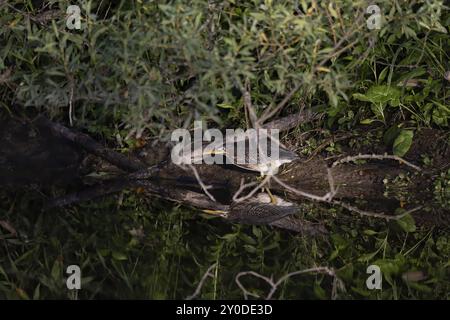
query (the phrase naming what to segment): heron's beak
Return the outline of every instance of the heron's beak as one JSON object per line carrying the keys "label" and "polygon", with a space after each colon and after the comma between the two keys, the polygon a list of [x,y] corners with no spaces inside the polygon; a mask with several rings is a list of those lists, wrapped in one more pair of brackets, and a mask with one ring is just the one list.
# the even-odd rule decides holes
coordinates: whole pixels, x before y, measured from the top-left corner
{"label": "heron's beak", "polygon": [[207,150],[209,151],[204,151],[203,154],[211,155],[215,155],[226,154],[225,150]]}
{"label": "heron's beak", "polygon": [[228,212],[223,210],[215,210],[203,209],[205,210],[201,210],[205,213],[213,215],[226,216]]}

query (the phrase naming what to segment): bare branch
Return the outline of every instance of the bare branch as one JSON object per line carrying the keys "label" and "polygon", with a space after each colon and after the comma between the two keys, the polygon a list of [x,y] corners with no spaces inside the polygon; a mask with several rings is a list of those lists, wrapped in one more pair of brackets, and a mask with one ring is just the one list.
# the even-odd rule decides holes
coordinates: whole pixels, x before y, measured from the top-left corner
{"label": "bare branch", "polygon": [[313,200],[321,202],[329,202],[330,200],[334,195],[331,191],[327,193],[323,196],[319,196],[299,190],[288,185],[279,179],[275,176],[273,176],[273,178],[277,183],[291,192],[300,196]]}
{"label": "bare branch", "polygon": [[[383,212],[379,213],[367,211],[358,208],[344,202],[333,199],[337,192],[337,188],[335,187],[334,180],[332,173],[332,168],[336,166],[342,160],[337,160],[331,168],[327,168],[328,184],[329,182],[330,191],[322,197],[305,192],[292,187],[288,185],[276,177],[272,177],[276,182],[289,191],[293,193],[309,199],[321,202],[325,202],[340,206],[352,212],[358,213],[362,216],[380,218],[388,220],[398,220],[409,214],[419,210],[423,207],[421,206],[417,207],[413,209],[407,211],[402,214],[398,215],[389,215]],[[357,155],[354,157],[349,157],[342,159],[343,160],[351,159],[349,161],[360,159]],[[394,156],[396,161],[401,158]]]}
{"label": "bare branch", "polygon": [[402,218],[407,215],[417,211],[423,208],[422,205],[407,211],[399,215],[389,215],[383,212],[379,213],[367,211],[362,210],[356,207],[350,205],[346,203],[340,201],[334,200],[332,203],[340,206],[348,210],[359,214],[362,216],[372,217],[377,218],[382,218],[386,220],[398,220]]}
{"label": "bare branch", "polygon": [[253,271],[246,271],[238,273],[235,278],[235,281],[244,294],[244,298],[247,300],[250,295],[256,298],[260,298],[260,296],[247,290],[240,281],[240,278],[243,276],[250,275],[259,278],[263,280],[270,285],[271,289],[267,295],[265,299],[268,300],[272,299],[273,295],[281,284],[291,277],[297,275],[309,273],[320,273],[328,275],[333,277],[332,299],[335,299],[337,295],[337,285],[341,290],[343,287],[342,281],[337,277],[335,272],[332,268],[324,267],[314,267],[289,273],[280,278],[278,281],[274,282],[272,278],[269,278],[258,273]]}
{"label": "bare branch", "polygon": [[73,106],[74,94],[74,90],[75,86],[73,77],[72,75],[68,75],[69,85],[69,120],[70,126],[73,126],[73,118],[74,120],[73,113]]}
{"label": "bare branch", "polygon": [[212,187],[210,186],[206,186],[201,179],[199,174],[197,170],[192,164],[188,164],[189,168],[193,171],[195,177],[198,183],[207,196],[214,202],[216,202],[214,196],[207,190]]}
{"label": "bare branch", "polygon": [[202,288],[208,276],[214,278],[214,274],[211,274],[212,269],[216,267],[217,265],[217,263],[215,263],[209,267],[202,277],[194,293],[186,298],[186,300],[191,300],[195,298],[199,295]]}
{"label": "bare branch", "polygon": [[241,202],[246,200],[250,198],[267,183],[269,182],[272,176],[268,175],[256,186],[256,187],[245,196],[238,198],[239,194],[245,189],[251,186],[255,185],[255,183],[254,182],[247,184],[242,185],[242,179],[241,181],[241,185],[237,192],[235,193],[233,197],[233,201],[237,202]]}
{"label": "bare branch", "polygon": [[[332,51],[315,66],[315,70],[323,66],[331,59],[338,56],[353,46],[361,40],[358,39],[343,47],[342,46],[351,36],[364,26],[364,24],[360,24],[361,20],[363,17],[364,11],[358,17],[355,22],[356,28],[350,31],[342,37],[340,41],[336,43]],[[270,106],[257,121],[258,125],[261,125],[280,111],[290,100],[293,96],[301,87],[304,82],[300,81],[294,87],[273,110]]]}
{"label": "bare branch", "polygon": [[423,170],[421,168],[409,162],[398,156],[385,154],[384,155],[368,154],[360,154],[356,156],[348,156],[344,158],[340,159],[336,161],[332,164],[332,168],[337,166],[343,163],[346,163],[351,162],[356,160],[371,159],[375,159],[380,160],[389,159],[398,161],[418,171],[419,171]]}
{"label": "bare branch", "polygon": [[278,286],[292,276],[308,273],[323,273],[328,275],[334,278],[336,278],[336,274],[335,274],[334,270],[327,267],[314,267],[316,268],[311,268],[293,272],[289,273],[278,280],[273,287],[265,299],[270,300],[278,288]]}
{"label": "bare branch", "polygon": [[289,101],[292,97],[301,87],[303,83],[303,82],[299,81],[294,87],[283,99],[274,109],[268,108],[257,121],[258,125],[262,124],[273,116],[283,108]]}
{"label": "bare branch", "polygon": [[252,296],[256,298],[260,298],[259,295],[249,292],[242,284],[239,279],[243,276],[248,275],[252,275],[261,279],[268,283],[271,287],[272,288],[273,288],[275,284],[271,279],[253,271],[244,271],[246,272],[241,272],[236,275],[235,280],[238,286],[242,291],[244,295],[244,299],[247,300],[248,296]]}
{"label": "bare branch", "polygon": [[340,54],[348,49],[357,43],[360,40],[355,40],[355,41],[346,46],[341,48],[342,45],[355,33],[363,27],[365,26],[365,22],[360,24],[364,16],[364,11],[360,12],[360,13],[355,21],[354,25],[356,25],[356,29],[350,30],[342,37],[338,43],[336,43],[332,51],[324,58],[322,60],[316,67],[316,69],[325,65],[328,61],[334,57],[339,56]]}
{"label": "bare branch", "polygon": [[254,181],[246,184],[244,183],[245,179],[243,178],[241,178],[240,185],[239,189],[237,190],[233,196],[233,201],[235,201],[235,203],[238,199],[238,196],[247,188],[252,187],[258,184],[258,183]]}

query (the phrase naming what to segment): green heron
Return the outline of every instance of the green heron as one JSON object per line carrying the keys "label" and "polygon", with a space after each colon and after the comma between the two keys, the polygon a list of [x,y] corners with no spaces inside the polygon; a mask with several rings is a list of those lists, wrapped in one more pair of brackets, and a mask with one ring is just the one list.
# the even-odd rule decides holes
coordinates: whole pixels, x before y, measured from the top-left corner
{"label": "green heron", "polygon": [[[226,143],[219,143],[213,146],[213,148],[207,151],[202,151],[202,156],[209,154],[215,154],[217,155],[224,154],[227,159],[235,166],[248,170],[258,172],[263,176],[276,174],[280,166],[299,159],[299,156],[295,153],[281,146],[278,142],[272,143],[267,143],[267,154],[262,153],[260,149],[259,150],[258,140],[251,142],[256,142],[252,147],[256,150],[251,150],[249,136],[244,136],[244,139],[238,136],[234,141],[233,149],[228,151]],[[274,197],[270,191],[269,187],[262,187],[263,191],[266,191],[271,199],[272,205],[276,202]],[[238,144],[243,142],[243,147],[244,155],[238,155]],[[272,147],[278,147],[278,157],[272,157]],[[193,152],[198,158],[198,153]],[[262,136],[262,138],[268,138],[268,136]]]}
{"label": "green heron", "polygon": [[227,211],[211,210],[204,210],[204,212],[212,214],[217,214],[231,221],[247,224],[261,225],[270,224],[287,216],[292,215],[298,212],[300,208],[293,204],[278,197],[264,193],[259,193],[257,196],[252,198],[247,201],[232,203]]}
{"label": "green heron", "polygon": [[267,155],[262,156],[260,151],[250,152],[248,138],[245,142],[244,155],[240,159],[236,151],[238,142],[235,141],[233,150],[228,150],[226,144],[223,144],[217,147],[213,152],[216,154],[224,154],[231,163],[236,166],[251,171],[260,172],[261,176],[272,175],[276,173],[281,165],[292,162],[293,161],[299,159],[297,154],[283,147],[277,143],[275,144],[278,148],[278,157],[271,157],[271,152],[272,144],[268,144],[269,149]]}
{"label": "green heron", "polygon": [[[268,135],[260,135],[257,139],[257,135],[234,135],[231,150],[228,149],[229,144],[222,141],[212,142],[214,143],[202,141],[198,148],[193,144],[194,149],[187,157],[183,159],[184,161],[201,163],[205,156],[210,155],[225,155],[227,162],[244,169],[252,171],[259,172],[262,176],[273,175],[277,173],[280,166],[293,161],[299,159],[297,154],[283,147],[276,140],[266,144],[267,149],[263,151],[259,143],[261,138],[269,139]],[[275,197],[273,196],[268,187],[261,188],[267,192],[272,204],[276,203]],[[273,147],[279,149],[274,152]],[[239,153],[243,151],[243,154]]]}
{"label": "green heron", "polygon": [[[259,143],[262,139],[270,140],[269,136],[261,134],[257,137],[256,135],[234,135],[231,150],[228,149],[229,145],[225,142],[221,141],[215,142],[207,142],[203,141],[197,148],[192,142],[193,149],[191,154],[183,156],[183,162],[194,163],[202,163],[206,155],[224,155],[227,161],[225,162],[247,170],[258,172],[263,176],[276,174],[280,166],[291,162],[300,158],[297,154],[283,147],[276,141],[267,141],[265,150],[261,149]],[[274,147],[278,149],[278,153],[272,152]]]}

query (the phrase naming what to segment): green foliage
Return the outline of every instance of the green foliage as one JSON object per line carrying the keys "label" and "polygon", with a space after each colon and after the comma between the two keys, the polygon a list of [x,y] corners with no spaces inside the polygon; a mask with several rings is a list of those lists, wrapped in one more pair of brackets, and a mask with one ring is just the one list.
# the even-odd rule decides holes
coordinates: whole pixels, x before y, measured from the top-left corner
{"label": "green foliage", "polygon": [[354,94],[353,97],[361,101],[367,101],[372,103],[376,105],[377,104],[385,105],[388,104],[392,106],[398,106],[400,102],[399,99],[401,95],[401,91],[395,87],[391,87],[384,85],[377,85],[370,88],[365,95],[361,94]]}
{"label": "green foliage", "polygon": [[416,231],[416,229],[415,222],[413,218],[410,214],[407,214],[397,221],[401,228],[406,232],[412,232]]}
{"label": "green foliage", "polygon": [[440,177],[435,181],[434,186],[434,190],[435,199],[444,207],[450,207],[450,169],[446,172],[441,173]]}
{"label": "green foliage", "polygon": [[393,154],[401,157],[404,156],[409,149],[412,143],[413,135],[413,131],[409,130],[401,130],[397,137],[395,139],[393,145]]}
{"label": "green foliage", "polygon": [[[297,1],[253,1],[243,4],[235,1],[215,2],[177,0],[169,2],[129,1],[115,2],[81,0],[82,30],[68,30],[63,14],[70,2],[61,0],[50,6],[54,15],[44,15],[49,8],[41,10],[37,1],[11,1],[1,7],[0,56],[0,74],[13,68],[2,91],[5,96],[4,107],[13,102],[38,108],[60,118],[67,119],[69,100],[73,103],[73,117],[80,126],[84,125],[93,132],[99,131],[111,135],[99,123],[114,123],[124,128],[124,136],[141,136],[146,129],[152,135],[165,135],[165,131],[190,123],[194,117],[222,123],[231,113],[220,106],[243,112],[241,95],[245,81],[249,80],[255,107],[260,112],[282,99],[297,82],[304,84],[291,103],[295,110],[298,101],[328,106],[331,118],[340,117],[350,109],[358,113],[357,118],[370,111],[380,120],[386,121],[384,105],[399,106],[409,117],[424,124],[448,125],[448,98],[443,77],[446,70],[449,42],[447,30],[448,14],[441,1],[429,2],[416,1],[410,2],[384,1],[378,4],[385,14],[382,30],[370,32],[365,25],[365,18],[356,21],[355,12],[363,13],[365,3],[349,1]],[[349,96],[372,103],[371,108],[351,107]],[[409,80],[419,82],[419,87],[404,86]],[[347,43],[347,51],[339,51]]]}
{"label": "green foliage", "polygon": [[[325,133],[335,129],[354,129],[357,124],[381,123],[385,144],[393,147],[394,154],[405,155],[413,140],[413,128],[424,126],[448,128],[450,116],[448,81],[443,77],[449,68],[449,11],[442,1],[376,1],[383,13],[382,30],[367,30],[365,20],[369,15],[356,19],[367,7],[366,1],[259,0],[245,1],[164,0],[150,1],[81,1],[82,30],[66,29],[65,11],[70,1],[13,0],[0,3],[0,109],[11,114],[25,106],[67,123],[72,117],[74,126],[113,140],[119,137],[132,147],[135,137],[166,138],[171,129],[191,125],[194,119],[203,119],[215,126],[245,126],[242,92],[247,84],[258,115],[277,104],[298,84],[303,84],[281,113],[293,114],[303,106],[320,106],[328,116],[320,125]],[[308,238],[263,227],[227,225],[214,219],[204,219],[195,212],[160,202],[153,202],[134,192],[61,210],[43,213],[36,210],[40,203],[34,192],[24,195],[5,190],[0,193],[0,220],[9,222],[18,232],[17,238],[0,226],[0,298],[18,299],[79,298],[148,298],[152,299],[185,298],[193,293],[203,274],[213,262],[217,265],[201,292],[200,298],[243,298],[233,279],[239,271],[252,270],[276,279],[290,272],[324,264],[336,269],[346,288],[339,292],[339,298],[401,299],[412,298],[449,298],[449,262],[450,244],[447,233],[419,229],[409,214],[391,225],[376,219],[358,219],[332,207],[325,212],[313,205],[306,218],[324,220],[331,234],[328,238]],[[321,275],[295,276],[281,286],[274,297],[283,299],[306,298],[331,298],[331,278]],[[65,266],[76,263],[82,268],[83,288],[77,295],[65,288]],[[369,264],[380,264],[386,276],[382,291],[371,291],[365,286],[366,269]],[[435,181],[434,198],[445,207],[449,206],[449,174],[444,174]],[[429,276],[420,283],[403,280],[402,273],[419,269]],[[246,277],[243,281],[250,291],[261,295],[268,294],[256,279]],[[302,153],[310,154],[323,142],[311,137]],[[338,153],[339,145],[329,144],[327,151]],[[365,142],[370,145],[372,137],[368,132]]]}

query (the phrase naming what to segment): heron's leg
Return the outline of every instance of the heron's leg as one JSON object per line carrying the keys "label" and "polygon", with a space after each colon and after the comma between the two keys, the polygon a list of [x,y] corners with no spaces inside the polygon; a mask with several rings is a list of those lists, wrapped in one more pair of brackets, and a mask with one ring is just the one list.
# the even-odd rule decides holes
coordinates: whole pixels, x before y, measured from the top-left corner
{"label": "heron's leg", "polygon": [[278,201],[276,199],[273,195],[270,190],[270,179],[267,183],[267,186],[264,186],[262,187],[262,191],[267,193],[268,194],[272,204],[277,204]]}
{"label": "heron's leg", "polygon": [[265,191],[269,196],[272,204],[277,204],[278,202],[271,192],[269,188],[267,187],[263,187],[263,191]]}

